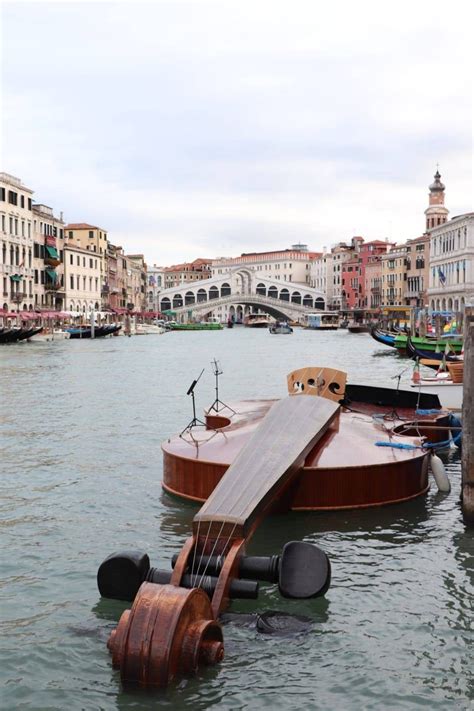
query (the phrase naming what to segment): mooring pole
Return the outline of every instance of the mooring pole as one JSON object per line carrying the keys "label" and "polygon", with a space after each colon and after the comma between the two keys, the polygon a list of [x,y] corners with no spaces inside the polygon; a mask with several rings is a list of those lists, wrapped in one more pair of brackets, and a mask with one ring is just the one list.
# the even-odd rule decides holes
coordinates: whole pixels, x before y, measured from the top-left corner
{"label": "mooring pole", "polygon": [[463,405],[462,416],[463,420],[462,467],[462,483],[461,502],[464,521],[468,527],[474,527],[474,419],[473,415],[474,399],[474,306],[465,308],[464,321],[464,362],[463,385]]}

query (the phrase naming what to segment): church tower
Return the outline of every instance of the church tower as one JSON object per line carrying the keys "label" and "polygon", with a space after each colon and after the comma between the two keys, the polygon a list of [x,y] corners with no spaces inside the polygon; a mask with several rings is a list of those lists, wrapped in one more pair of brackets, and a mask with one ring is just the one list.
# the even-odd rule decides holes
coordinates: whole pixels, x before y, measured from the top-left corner
{"label": "church tower", "polygon": [[429,207],[425,210],[426,222],[426,231],[431,229],[446,222],[449,211],[444,205],[445,193],[445,186],[440,179],[441,177],[439,171],[437,170],[434,176],[434,181],[429,187]]}

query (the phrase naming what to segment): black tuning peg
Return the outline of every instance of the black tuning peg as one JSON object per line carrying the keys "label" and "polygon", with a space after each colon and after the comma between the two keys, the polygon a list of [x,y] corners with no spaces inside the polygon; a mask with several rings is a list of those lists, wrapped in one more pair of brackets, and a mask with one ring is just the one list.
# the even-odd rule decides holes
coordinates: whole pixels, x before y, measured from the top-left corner
{"label": "black tuning peg", "polygon": [[[280,593],[283,597],[300,599],[316,597],[324,595],[329,588],[331,576],[331,568],[329,559],[325,552],[313,544],[294,541],[286,544],[283,548],[281,555],[265,556],[242,556],[239,565],[239,577],[248,579],[278,583]],[[224,556],[203,556],[194,561],[195,565],[193,572],[200,574],[218,575],[224,562]],[[172,564],[174,568],[178,556],[173,555]]]}
{"label": "black tuning peg", "polygon": [[[97,579],[99,591],[102,597],[128,601],[133,601],[142,582],[146,581],[161,584],[169,584],[172,572],[160,570],[150,566],[150,561],[147,554],[136,551],[124,551],[111,555],[103,561],[98,570]],[[199,587],[204,589],[211,598],[217,585],[217,577],[207,574],[196,573],[196,575],[185,574],[181,581],[181,586],[186,588]],[[258,597],[258,583],[253,580],[241,580],[237,579],[231,581],[229,592],[230,598],[237,598],[254,599]]]}
{"label": "black tuning peg", "polygon": [[150,567],[150,561],[147,554],[139,551],[123,551],[111,555],[103,561],[98,570],[97,576],[97,580],[99,591],[102,597],[121,600],[133,601],[138,590],[141,584],[145,579]]}
{"label": "black tuning peg", "polygon": [[280,593],[283,597],[300,599],[318,597],[324,595],[330,586],[331,574],[331,568],[329,559],[326,553],[315,545],[304,542],[289,542],[284,546],[280,560],[278,585]]}

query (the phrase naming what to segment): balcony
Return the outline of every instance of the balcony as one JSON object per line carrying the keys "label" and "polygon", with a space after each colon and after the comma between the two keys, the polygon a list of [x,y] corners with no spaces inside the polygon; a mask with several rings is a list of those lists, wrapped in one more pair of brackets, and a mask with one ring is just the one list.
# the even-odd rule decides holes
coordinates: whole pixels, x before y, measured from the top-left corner
{"label": "balcony", "polygon": [[45,244],[45,252],[44,261],[47,266],[55,267],[57,266],[62,262],[56,248]]}

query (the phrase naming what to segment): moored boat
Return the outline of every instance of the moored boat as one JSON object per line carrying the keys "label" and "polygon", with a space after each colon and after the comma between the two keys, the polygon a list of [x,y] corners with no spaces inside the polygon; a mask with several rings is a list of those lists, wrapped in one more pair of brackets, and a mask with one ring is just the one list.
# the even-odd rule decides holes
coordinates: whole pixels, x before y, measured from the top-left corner
{"label": "moored boat", "polygon": [[340,324],[339,314],[332,312],[317,312],[306,315],[307,323],[306,328],[310,330],[327,330],[334,331],[338,329]]}
{"label": "moored boat", "polygon": [[[92,331],[91,327],[83,326],[75,327],[67,328],[66,330],[70,335],[70,339],[88,339],[92,338]],[[98,338],[108,336],[118,332],[121,328],[121,325],[104,325],[94,327],[94,338]]]}
{"label": "moored boat", "polygon": [[264,314],[248,314],[244,320],[244,326],[251,328],[268,328],[271,324],[270,318]]}
{"label": "moored boat", "polygon": [[369,333],[371,332],[371,328],[369,325],[360,323],[351,323],[353,324],[348,324],[347,329],[350,333]]}
{"label": "moored boat", "polygon": [[278,321],[270,326],[269,331],[272,334],[280,334],[280,335],[293,333],[293,328],[286,322],[278,322]]}

